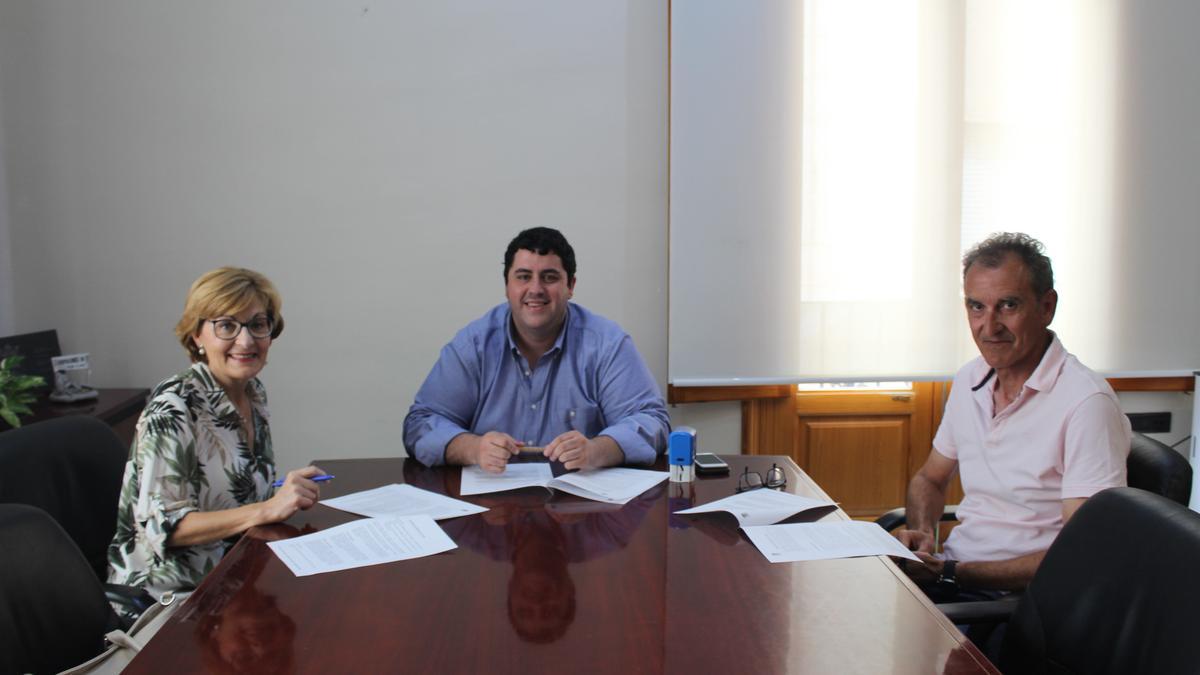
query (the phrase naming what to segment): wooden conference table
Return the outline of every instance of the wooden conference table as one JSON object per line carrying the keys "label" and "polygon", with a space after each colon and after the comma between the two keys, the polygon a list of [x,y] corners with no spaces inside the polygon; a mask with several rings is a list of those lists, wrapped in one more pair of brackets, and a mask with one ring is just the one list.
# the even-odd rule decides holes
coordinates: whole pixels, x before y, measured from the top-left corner
{"label": "wooden conference table", "polygon": [[[769,564],[726,513],[676,517],[672,512],[732,494],[743,466],[765,472],[773,462],[786,468],[789,491],[819,498],[826,494],[787,457],[729,456],[730,474],[681,485],[664,482],[620,508],[536,488],[465,498],[491,508],[487,513],[439,522],[459,547],[449,552],[419,559],[297,578],[271,553],[266,541],[327,528],[359,517],[319,505],[283,524],[251,529],[129,666],[127,673],[200,672],[372,673],[376,672],[775,673],[998,673],[995,669],[889,560],[877,557],[800,563]],[[326,498],[399,481],[458,497],[459,468],[426,468],[408,458],[316,461],[337,478],[321,487]],[[843,512],[828,510],[809,519],[845,519]]]}
{"label": "wooden conference table", "polygon": [[[136,422],[146,403],[149,389],[112,389],[102,388],[97,390],[98,396],[94,399],[72,403],[55,403],[44,396],[31,405],[32,415],[21,420],[23,426],[51,419],[76,415],[87,415],[97,418],[111,427],[126,448],[130,445],[135,434]],[[12,427],[0,419],[0,432],[7,431]]]}

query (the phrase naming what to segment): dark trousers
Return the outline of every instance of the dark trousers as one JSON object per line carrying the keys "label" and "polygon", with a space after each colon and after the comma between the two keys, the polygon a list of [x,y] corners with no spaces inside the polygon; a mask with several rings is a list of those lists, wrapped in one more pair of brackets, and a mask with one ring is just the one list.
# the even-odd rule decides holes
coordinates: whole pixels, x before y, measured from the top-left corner
{"label": "dark trousers", "polygon": [[[994,623],[961,624],[957,626],[993,663],[997,661],[1007,625],[1006,621]],[[922,586],[922,590],[936,604],[995,600],[1010,594],[1010,591],[965,589],[960,588],[956,591],[948,591],[945,587],[932,586]]]}

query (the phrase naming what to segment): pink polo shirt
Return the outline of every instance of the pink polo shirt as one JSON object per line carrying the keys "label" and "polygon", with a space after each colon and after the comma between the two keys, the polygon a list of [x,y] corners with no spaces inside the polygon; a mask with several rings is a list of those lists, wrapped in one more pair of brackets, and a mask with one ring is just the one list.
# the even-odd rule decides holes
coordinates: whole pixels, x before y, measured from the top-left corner
{"label": "pink polo shirt", "polygon": [[981,356],[968,363],[957,373],[942,421],[934,440],[934,450],[957,462],[965,495],[957,511],[961,524],[953,530],[943,549],[947,558],[968,561],[988,561],[1009,559],[1048,548],[1062,527],[1062,499],[1086,498],[1106,488],[1126,485],[1126,462],[1131,440],[1130,425],[1108,383],[1067,352],[1056,335],[1036,370],[1025,383],[1016,400],[994,417],[993,394],[997,379]]}

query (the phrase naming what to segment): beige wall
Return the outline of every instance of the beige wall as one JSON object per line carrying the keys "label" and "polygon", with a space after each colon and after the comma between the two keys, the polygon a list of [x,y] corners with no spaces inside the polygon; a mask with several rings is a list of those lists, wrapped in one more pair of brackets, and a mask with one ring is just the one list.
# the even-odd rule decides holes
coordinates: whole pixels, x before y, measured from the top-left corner
{"label": "beige wall", "polygon": [[260,269],[281,287],[287,324],[265,370],[281,467],[324,457],[364,457],[402,454],[400,426],[407,407],[441,347],[456,330],[503,298],[501,264],[504,246],[519,229],[540,224],[562,228],[579,252],[577,301],[623,324],[664,387],[666,371],[666,3],[526,1],[343,3],[309,0],[282,2],[0,2],[0,82],[9,218],[13,270],[11,331],[57,328],[64,350],[92,352],[95,385],[147,387],[187,365],[171,333],[189,283],[204,270],[228,263]]}
{"label": "beige wall", "polygon": [[[410,399],[442,344],[462,325],[502,298],[499,259],[514,231],[529,225],[560,226],[580,251],[578,301],[623,323],[663,386],[666,378],[667,2],[560,2],[555,0],[341,3],[313,0],[191,3],[120,0],[8,0],[0,3],[0,334],[56,327],[65,350],[93,352],[96,385],[149,386],[186,364],[170,333],[190,281],[207,268],[229,263],[257,267],[274,278],[284,293],[288,327],[266,370],[281,464],[288,466],[320,457],[380,456],[400,453],[399,426]],[[1194,245],[1200,208],[1200,69],[1190,28],[1200,23],[1200,4],[1184,1],[1139,3],[1122,1],[1126,97],[1121,121],[1135,131],[1120,157],[1133,190],[1118,199],[1130,231],[1126,252],[1155,261],[1131,295],[1147,303],[1192,303],[1200,278]],[[672,407],[674,421],[697,426],[706,451],[733,451],[741,444],[738,403]],[[1138,395],[1129,408],[1187,410],[1192,397]],[[1163,340],[1197,340],[1195,336],[1167,334]]]}
{"label": "beige wall", "polygon": [[[3,108],[3,92],[0,86],[0,335],[10,335],[16,333],[13,288],[12,265],[6,171],[6,147],[4,137]],[[3,63],[0,59],[0,82],[2,82]]]}

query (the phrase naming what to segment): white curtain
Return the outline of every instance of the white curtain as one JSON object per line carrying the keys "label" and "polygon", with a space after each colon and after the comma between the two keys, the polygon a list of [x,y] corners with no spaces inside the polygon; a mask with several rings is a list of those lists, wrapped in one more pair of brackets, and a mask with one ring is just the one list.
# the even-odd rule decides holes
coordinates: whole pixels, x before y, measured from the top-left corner
{"label": "white curtain", "polygon": [[787,2],[734,2],[730,1],[672,2],[671,69],[669,379],[677,384],[684,380],[723,383],[752,381],[799,373],[799,315],[791,310],[799,300],[799,237],[802,95],[802,81],[796,68],[802,61],[803,4]]}
{"label": "white curtain", "polygon": [[802,218],[790,224],[801,231],[801,300],[797,306],[802,338],[797,344],[800,376],[910,378],[952,372],[959,316],[955,266],[960,186],[961,73],[960,2],[877,2],[856,0],[806,3],[803,68],[794,75],[804,82],[804,160],[797,182],[802,188]]}
{"label": "white curtain", "polygon": [[[1054,264],[1061,304],[1053,326],[1071,351],[1097,369],[1114,373],[1189,370],[1200,362],[1195,342],[1183,339],[1172,353],[1142,351],[1111,328],[1122,320],[1121,293],[1140,264],[1123,259],[1122,238],[1115,167],[1118,152],[1119,4],[1114,1],[810,0],[806,2],[676,0],[672,5],[670,378],[675,385],[760,383],[831,379],[945,379],[975,353],[962,311],[960,259],[963,251],[993,231],[1024,231],[1042,240]],[[1185,325],[1200,324],[1194,302]]]}

